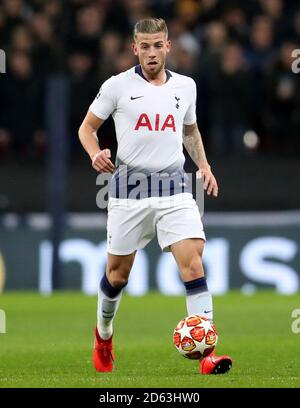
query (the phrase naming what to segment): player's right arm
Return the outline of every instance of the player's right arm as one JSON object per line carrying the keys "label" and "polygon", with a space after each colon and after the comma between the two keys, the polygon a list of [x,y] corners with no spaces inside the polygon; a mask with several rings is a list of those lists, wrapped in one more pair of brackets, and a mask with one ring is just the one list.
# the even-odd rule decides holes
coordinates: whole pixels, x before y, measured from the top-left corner
{"label": "player's right arm", "polygon": [[91,158],[92,163],[92,167],[99,172],[108,172],[112,173],[114,169],[114,166],[110,159],[111,153],[109,149],[101,150],[99,146],[99,141],[97,136],[97,132],[104,122],[104,119],[97,117],[94,113],[89,110],[80,127],[78,132],[80,141],[82,145]]}

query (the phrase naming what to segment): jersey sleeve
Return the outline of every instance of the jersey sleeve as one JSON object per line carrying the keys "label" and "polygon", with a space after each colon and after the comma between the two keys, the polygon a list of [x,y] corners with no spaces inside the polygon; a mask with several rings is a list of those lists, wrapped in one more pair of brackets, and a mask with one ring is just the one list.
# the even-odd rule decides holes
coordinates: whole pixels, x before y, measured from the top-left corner
{"label": "jersey sleeve", "polygon": [[192,80],[192,85],[190,89],[190,104],[185,115],[184,120],[184,125],[190,125],[196,123],[197,119],[196,114],[196,102],[197,94],[196,85],[194,80]]}
{"label": "jersey sleeve", "polygon": [[114,83],[114,77],[111,77],[103,83],[99,91],[91,105],[90,104],[89,110],[101,119],[105,120],[113,113],[116,108],[116,94],[115,96],[116,87]]}

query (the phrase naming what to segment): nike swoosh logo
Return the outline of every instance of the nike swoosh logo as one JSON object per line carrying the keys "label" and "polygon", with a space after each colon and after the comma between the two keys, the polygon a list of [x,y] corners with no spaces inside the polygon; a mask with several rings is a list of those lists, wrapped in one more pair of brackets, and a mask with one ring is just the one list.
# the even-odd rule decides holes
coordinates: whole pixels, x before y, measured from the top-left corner
{"label": "nike swoosh logo", "polygon": [[140,96],[134,97],[132,95],[130,99],[133,100],[138,99],[143,97],[145,96]]}
{"label": "nike swoosh logo", "polygon": [[205,312],[206,314],[212,312],[212,310],[206,311],[208,310],[204,310],[204,314]]}

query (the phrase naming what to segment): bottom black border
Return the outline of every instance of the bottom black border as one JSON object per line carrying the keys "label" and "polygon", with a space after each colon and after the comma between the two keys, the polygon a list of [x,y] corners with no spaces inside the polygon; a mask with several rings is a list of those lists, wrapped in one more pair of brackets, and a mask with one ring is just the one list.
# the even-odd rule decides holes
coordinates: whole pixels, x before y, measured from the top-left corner
{"label": "bottom black border", "polygon": [[98,389],[84,388],[80,389],[60,388],[36,388],[32,389],[26,388],[2,388],[0,391],[0,403],[1,407],[7,407],[15,402],[25,404],[30,406],[42,406],[46,405],[50,406],[59,405],[64,399],[69,404],[81,405],[85,408],[94,407],[103,407],[108,405],[135,406],[143,406],[149,404],[185,405],[196,404],[200,407],[205,403],[209,403],[209,407],[220,402],[227,405],[231,405],[235,402],[240,405],[250,402],[261,404],[265,398],[268,405],[274,398],[278,401],[281,397],[288,401],[289,396],[296,398],[300,396],[300,388],[205,388],[201,389],[197,388],[171,388],[167,389],[157,388],[140,388]]}

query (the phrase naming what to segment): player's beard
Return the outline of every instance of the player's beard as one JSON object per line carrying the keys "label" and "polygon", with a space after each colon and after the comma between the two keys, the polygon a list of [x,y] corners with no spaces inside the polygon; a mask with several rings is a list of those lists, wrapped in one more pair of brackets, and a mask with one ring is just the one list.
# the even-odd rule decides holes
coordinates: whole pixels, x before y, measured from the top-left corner
{"label": "player's beard", "polygon": [[142,67],[146,73],[148,75],[153,78],[158,76],[157,75],[164,69],[165,61],[166,60],[163,60],[159,63],[158,63],[152,67],[146,64]]}

